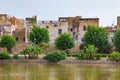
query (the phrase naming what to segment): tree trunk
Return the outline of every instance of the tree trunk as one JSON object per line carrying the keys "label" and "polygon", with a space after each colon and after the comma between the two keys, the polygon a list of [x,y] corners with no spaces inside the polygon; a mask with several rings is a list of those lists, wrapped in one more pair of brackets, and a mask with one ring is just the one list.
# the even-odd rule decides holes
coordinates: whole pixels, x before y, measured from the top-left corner
{"label": "tree trunk", "polygon": [[11,55],[12,51],[11,48],[7,48],[7,50]]}
{"label": "tree trunk", "polygon": [[91,52],[90,54],[90,58],[89,56],[90,60],[93,60],[93,57]]}

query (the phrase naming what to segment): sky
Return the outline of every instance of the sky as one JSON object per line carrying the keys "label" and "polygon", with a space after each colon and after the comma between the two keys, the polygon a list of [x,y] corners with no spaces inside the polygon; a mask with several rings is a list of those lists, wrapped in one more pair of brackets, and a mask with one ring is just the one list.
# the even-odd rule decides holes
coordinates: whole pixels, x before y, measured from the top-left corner
{"label": "sky", "polygon": [[7,14],[11,16],[16,16],[14,17],[25,19],[27,17],[31,17],[37,14],[38,20],[58,20],[58,17],[66,17],[82,16],[84,18],[100,18],[100,26],[109,26],[113,24],[116,25],[117,16],[120,16],[120,0],[1,0],[0,3],[0,14]]}

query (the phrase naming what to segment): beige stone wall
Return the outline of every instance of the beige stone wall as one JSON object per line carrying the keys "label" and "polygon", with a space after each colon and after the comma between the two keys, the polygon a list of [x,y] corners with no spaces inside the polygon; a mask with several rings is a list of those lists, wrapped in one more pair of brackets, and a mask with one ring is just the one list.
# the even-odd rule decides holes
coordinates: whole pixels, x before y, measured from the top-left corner
{"label": "beige stone wall", "polygon": [[64,32],[68,32],[68,23],[66,22],[56,22],[44,21],[44,23],[40,22],[37,24],[41,27],[43,27],[48,29],[50,37],[50,43],[54,43],[55,39],[59,36],[58,31],[60,28],[62,30],[62,34]]}

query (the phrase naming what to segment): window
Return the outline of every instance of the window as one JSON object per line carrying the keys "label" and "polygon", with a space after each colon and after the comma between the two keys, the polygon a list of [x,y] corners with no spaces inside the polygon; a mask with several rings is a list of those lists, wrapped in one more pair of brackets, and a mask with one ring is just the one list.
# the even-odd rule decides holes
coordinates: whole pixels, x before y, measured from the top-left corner
{"label": "window", "polygon": [[44,21],[41,22],[44,23]]}
{"label": "window", "polygon": [[61,34],[62,33],[62,29],[59,29],[58,32],[58,34]]}
{"label": "window", "polygon": [[25,37],[24,36],[23,41],[25,41]]}
{"label": "window", "polygon": [[72,32],[73,30],[71,27],[70,31]]}
{"label": "window", "polygon": [[49,22],[52,23],[52,21]]}
{"label": "window", "polygon": [[16,37],[16,41],[18,41],[18,37]]}
{"label": "window", "polygon": [[86,26],[84,24],[83,29],[85,32],[86,30]]}
{"label": "window", "polygon": [[46,28],[49,28],[49,26],[46,26]]}

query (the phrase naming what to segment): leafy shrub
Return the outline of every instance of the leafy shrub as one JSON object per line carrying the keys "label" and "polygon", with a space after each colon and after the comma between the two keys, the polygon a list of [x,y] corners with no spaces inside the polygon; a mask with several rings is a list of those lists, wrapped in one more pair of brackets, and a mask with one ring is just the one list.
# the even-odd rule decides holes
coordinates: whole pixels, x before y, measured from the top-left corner
{"label": "leafy shrub", "polygon": [[6,59],[10,59],[11,58],[8,52],[3,52],[1,53],[0,54],[0,59],[3,59],[1,60]]}
{"label": "leafy shrub", "polygon": [[25,59],[28,57],[25,55],[29,55],[29,59],[38,58],[38,55],[42,53],[43,52],[42,48],[41,48],[37,45],[35,46],[30,46],[24,49],[22,50],[24,51],[19,52],[24,55]]}
{"label": "leafy shrub", "polygon": [[94,58],[98,60],[100,60],[101,57],[107,57],[107,54],[104,54],[98,53],[94,55]]}
{"label": "leafy shrub", "polygon": [[[97,48],[93,45],[86,45],[88,46],[84,46],[83,50],[80,52],[83,54],[80,54],[79,58],[86,59],[88,59],[88,58],[92,60],[93,58],[94,60],[94,55],[96,54],[97,50]],[[82,57],[83,57],[84,58],[82,58]]]}
{"label": "leafy shrub", "polygon": [[66,53],[62,51],[55,51],[47,54],[46,55],[44,58],[44,59],[48,60],[52,62],[57,62],[61,60],[64,60],[66,57]]}
{"label": "leafy shrub", "polygon": [[120,53],[118,52],[113,52],[113,53],[108,55],[108,58],[111,60],[120,60]]}
{"label": "leafy shrub", "polygon": [[18,59],[18,57],[19,59],[18,54],[14,54],[13,57],[13,59]]}
{"label": "leafy shrub", "polygon": [[116,46],[117,51],[119,51],[120,53],[120,28],[117,28],[117,29],[114,34],[113,41],[115,48]]}
{"label": "leafy shrub", "polygon": [[[83,43],[81,43],[79,47],[79,48],[81,51],[84,47],[85,46],[87,45]],[[83,38],[82,39],[83,41]]]}
{"label": "leafy shrub", "polygon": [[89,55],[82,53],[77,57],[77,59],[84,60],[89,60]]}

